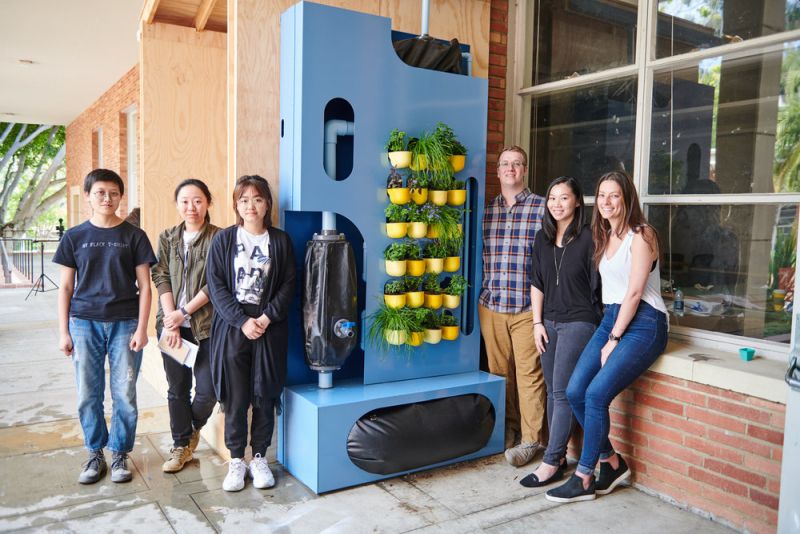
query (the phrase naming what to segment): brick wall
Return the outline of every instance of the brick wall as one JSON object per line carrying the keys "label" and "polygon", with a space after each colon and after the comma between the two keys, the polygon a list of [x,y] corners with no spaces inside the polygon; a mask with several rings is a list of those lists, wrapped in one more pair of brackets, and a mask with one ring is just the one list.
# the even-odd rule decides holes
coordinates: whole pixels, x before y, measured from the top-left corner
{"label": "brick wall", "polygon": [[[123,218],[128,214],[127,196],[127,131],[124,110],[139,101],[139,70],[137,64],[112,86],[96,101],[67,126],[66,131],[67,152],[66,157],[67,183],[67,195],[73,186],[79,186],[82,192],[83,178],[96,166],[97,156],[97,144],[93,134],[102,127],[102,142],[103,166],[120,174],[126,185],[126,193],[121,202],[119,213]],[[73,221],[68,209],[68,226],[74,226],[89,217],[89,211],[81,193],[79,220]]]}
{"label": "brick wall", "polygon": [[488,122],[487,141],[486,198],[487,202],[496,196],[500,191],[496,170],[497,156],[504,145],[505,135],[506,87],[507,54],[508,40],[508,0],[492,0],[490,10],[489,68],[488,77]]}
{"label": "brick wall", "polygon": [[610,435],[615,447],[630,460],[636,485],[668,497],[696,511],[700,511],[739,529],[755,532],[776,532],[785,410],[784,405],[652,372],[648,372],[618,397],[612,406]]}

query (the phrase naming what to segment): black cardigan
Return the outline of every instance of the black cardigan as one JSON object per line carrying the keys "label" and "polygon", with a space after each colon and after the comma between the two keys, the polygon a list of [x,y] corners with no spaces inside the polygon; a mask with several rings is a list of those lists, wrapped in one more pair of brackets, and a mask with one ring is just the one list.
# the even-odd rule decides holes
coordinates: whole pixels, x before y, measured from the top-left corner
{"label": "black cardigan", "polygon": [[[286,382],[288,338],[287,316],[294,293],[296,272],[292,242],[287,233],[271,226],[268,230],[269,236],[269,255],[271,259],[271,268],[267,276],[266,285],[260,305],[261,312],[272,321],[263,336],[254,342],[253,382],[251,388],[253,404],[260,407],[266,399],[278,399]],[[224,356],[231,348],[227,346],[229,340],[228,329],[240,329],[250,316],[244,311],[244,306],[235,299],[235,277],[234,260],[236,252],[236,233],[239,225],[234,225],[217,233],[212,242],[207,257],[206,276],[210,299],[214,308],[214,314],[211,331],[211,370],[216,396],[220,403],[226,402],[229,388],[245,386],[241,384],[227,384],[224,369]]]}

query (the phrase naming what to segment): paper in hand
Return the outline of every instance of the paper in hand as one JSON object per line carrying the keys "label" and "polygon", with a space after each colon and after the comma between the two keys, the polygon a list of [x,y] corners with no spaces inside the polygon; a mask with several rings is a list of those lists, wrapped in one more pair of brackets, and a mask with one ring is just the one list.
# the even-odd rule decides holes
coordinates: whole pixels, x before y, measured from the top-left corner
{"label": "paper in hand", "polygon": [[181,346],[174,348],[170,347],[166,339],[165,334],[168,330],[164,329],[158,343],[159,350],[184,366],[192,368],[195,362],[199,346],[182,338],[181,339]]}

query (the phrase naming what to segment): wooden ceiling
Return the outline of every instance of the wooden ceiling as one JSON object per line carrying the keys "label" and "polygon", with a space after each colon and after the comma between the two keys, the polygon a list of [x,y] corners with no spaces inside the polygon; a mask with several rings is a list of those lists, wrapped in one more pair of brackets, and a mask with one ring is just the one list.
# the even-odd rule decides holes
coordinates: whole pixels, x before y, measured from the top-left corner
{"label": "wooden ceiling", "polygon": [[145,0],[142,9],[140,20],[147,23],[159,22],[194,28],[198,31],[208,30],[220,32],[227,32],[227,0]]}

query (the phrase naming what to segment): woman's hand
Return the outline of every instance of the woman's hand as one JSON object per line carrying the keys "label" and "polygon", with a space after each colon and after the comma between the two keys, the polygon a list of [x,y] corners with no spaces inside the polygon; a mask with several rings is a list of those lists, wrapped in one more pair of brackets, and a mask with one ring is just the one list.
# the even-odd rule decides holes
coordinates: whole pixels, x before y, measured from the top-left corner
{"label": "woman's hand", "polygon": [[168,346],[174,349],[179,348],[182,344],[182,340],[180,334],[179,329],[168,329],[164,332],[163,336],[166,341]]}
{"label": "woman's hand", "polygon": [[271,320],[264,314],[263,314],[255,320],[257,321],[257,322],[264,330],[265,331],[271,323]]}
{"label": "woman's hand", "polygon": [[601,368],[605,365],[608,359],[618,344],[618,341],[609,340],[604,346],[601,350]]}
{"label": "woman's hand", "polygon": [[257,319],[253,318],[249,318],[242,326],[241,329],[247,338],[251,340],[255,340],[262,336],[265,330],[265,328],[260,325]]}
{"label": "woman's hand", "polygon": [[169,330],[174,330],[179,328],[183,324],[184,320],[184,316],[182,312],[178,309],[171,312],[165,314],[163,320],[164,326]]}
{"label": "woman's hand", "polygon": [[534,327],[534,339],[536,347],[540,354],[546,352],[546,344],[550,342],[546,332],[546,329],[543,324],[535,324]]}

